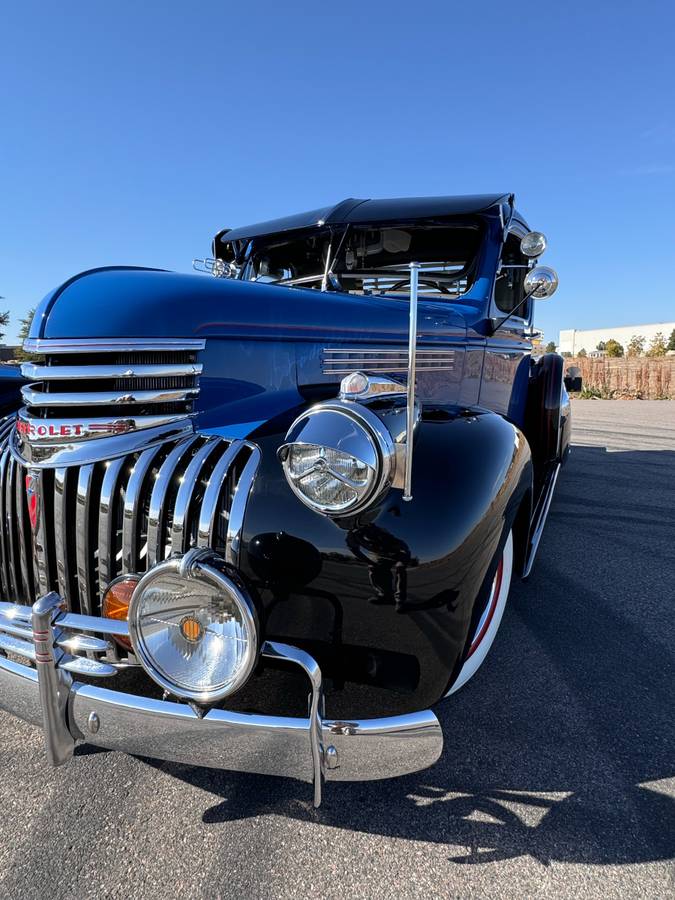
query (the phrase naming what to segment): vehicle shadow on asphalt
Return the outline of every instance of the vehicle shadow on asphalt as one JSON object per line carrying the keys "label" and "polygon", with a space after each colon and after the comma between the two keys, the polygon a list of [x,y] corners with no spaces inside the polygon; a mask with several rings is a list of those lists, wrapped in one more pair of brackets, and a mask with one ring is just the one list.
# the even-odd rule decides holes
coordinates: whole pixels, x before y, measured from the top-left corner
{"label": "vehicle shadow on asphalt", "polygon": [[658,782],[675,777],[675,732],[672,713],[675,678],[672,604],[675,563],[675,451],[608,453],[602,448],[576,447],[562,476],[531,581],[514,585],[499,636],[483,668],[470,684],[436,710],[446,735],[443,756],[433,769],[402,778],[370,783],[327,783],[321,809],[311,808],[311,787],[292,781],[165,764],[161,770],[211,793],[215,802],[202,813],[204,824],[275,814],[364,833],[445,844],[456,863],[484,863],[528,854],[542,862],[633,863],[675,857],[675,801]]}

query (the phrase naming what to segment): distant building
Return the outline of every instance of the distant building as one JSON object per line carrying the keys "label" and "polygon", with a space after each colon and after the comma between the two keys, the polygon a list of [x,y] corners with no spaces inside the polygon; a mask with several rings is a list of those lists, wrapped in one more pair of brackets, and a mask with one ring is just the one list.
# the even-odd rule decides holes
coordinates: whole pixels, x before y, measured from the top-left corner
{"label": "distant building", "polygon": [[658,323],[624,326],[600,328],[587,330],[568,329],[560,331],[558,353],[568,352],[575,356],[582,349],[586,350],[589,355],[596,350],[599,343],[613,339],[622,345],[625,350],[632,337],[636,335],[645,338],[645,350],[648,349],[650,343],[657,333],[661,332],[666,342],[675,327],[675,322]]}

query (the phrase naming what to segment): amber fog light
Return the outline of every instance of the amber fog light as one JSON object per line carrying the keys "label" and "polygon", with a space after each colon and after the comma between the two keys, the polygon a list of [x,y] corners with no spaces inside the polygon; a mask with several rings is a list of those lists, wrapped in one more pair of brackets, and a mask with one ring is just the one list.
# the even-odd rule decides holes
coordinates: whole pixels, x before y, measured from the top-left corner
{"label": "amber fog light", "polygon": [[[128,621],[129,609],[131,598],[139,580],[139,576],[132,576],[124,575],[112,581],[104,593],[102,601],[102,617],[123,621]],[[133,649],[129,638],[114,635],[114,640],[121,646],[128,650]]]}

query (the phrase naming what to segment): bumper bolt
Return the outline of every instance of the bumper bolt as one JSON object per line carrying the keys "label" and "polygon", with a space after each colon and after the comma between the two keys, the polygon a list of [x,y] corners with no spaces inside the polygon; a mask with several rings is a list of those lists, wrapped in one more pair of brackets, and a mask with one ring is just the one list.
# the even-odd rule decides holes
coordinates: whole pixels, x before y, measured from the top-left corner
{"label": "bumper bolt", "polygon": [[328,769],[335,769],[339,767],[339,760],[338,753],[336,749],[332,744],[326,748],[325,753],[325,764]]}
{"label": "bumper bolt", "polygon": [[95,734],[99,731],[100,725],[100,720],[98,715],[94,712],[89,714],[87,725],[88,729],[91,734]]}

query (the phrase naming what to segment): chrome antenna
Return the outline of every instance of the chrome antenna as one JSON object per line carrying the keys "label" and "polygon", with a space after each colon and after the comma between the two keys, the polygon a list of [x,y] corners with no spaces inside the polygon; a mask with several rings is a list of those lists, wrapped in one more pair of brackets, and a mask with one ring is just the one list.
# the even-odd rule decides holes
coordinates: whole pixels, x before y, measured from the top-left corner
{"label": "chrome antenna", "polygon": [[408,350],[407,397],[407,410],[405,468],[403,502],[412,500],[411,487],[412,483],[413,434],[415,414],[416,345],[417,341],[417,309],[419,274],[420,264],[416,262],[409,263],[410,273],[409,341]]}

